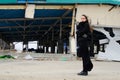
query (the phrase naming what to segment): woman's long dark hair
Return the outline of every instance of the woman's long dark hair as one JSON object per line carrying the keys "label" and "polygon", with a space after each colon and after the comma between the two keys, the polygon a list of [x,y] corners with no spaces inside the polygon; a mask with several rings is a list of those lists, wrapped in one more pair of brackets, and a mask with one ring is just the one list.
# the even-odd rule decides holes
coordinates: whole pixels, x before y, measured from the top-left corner
{"label": "woman's long dark hair", "polygon": [[86,18],[86,22],[89,24],[88,18],[85,14],[81,15],[84,16]]}
{"label": "woman's long dark hair", "polygon": [[93,29],[90,25],[88,18],[85,14],[81,15],[84,16],[86,19],[86,23],[88,23],[89,27],[91,32],[93,32]]}

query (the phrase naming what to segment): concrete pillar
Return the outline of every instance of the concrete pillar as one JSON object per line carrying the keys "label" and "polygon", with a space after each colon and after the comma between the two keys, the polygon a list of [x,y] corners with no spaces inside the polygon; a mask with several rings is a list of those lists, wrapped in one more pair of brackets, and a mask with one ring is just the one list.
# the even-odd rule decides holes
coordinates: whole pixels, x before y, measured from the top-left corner
{"label": "concrete pillar", "polygon": [[43,53],[45,53],[45,46],[43,44]]}
{"label": "concrete pillar", "polygon": [[52,39],[50,44],[51,48],[51,53],[55,53],[55,48],[56,44],[54,40],[54,26],[52,29]]}
{"label": "concrete pillar", "polygon": [[0,39],[0,51],[2,48],[2,39]]}
{"label": "concrete pillar", "polygon": [[75,8],[73,9],[72,22],[71,31],[69,39],[70,44],[69,42],[70,48],[70,52],[71,54],[75,54],[76,56],[77,48],[76,43],[77,45],[76,38],[77,40],[76,31],[76,23],[75,25],[76,18],[75,20],[76,16],[76,9]]}
{"label": "concrete pillar", "polygon": [[2,49],[5,50],[5,41],[2,40]]}
{"label": "concrete pillar", "polygon": [[10,49],[10,43],[5,42],[4,45],[5,43],[5,49]]}
{"label": "concrete pillar", "polygon": [[15,47],[13,43],[10,43],[10,49],[14,49]]}
{"label": "concrete pillar", "polygon": [[60,19],[60,30],[58,43],[58,53],[63,53],[63,49],[64,51],[63,47],[62,34],[62,19]]}
{"label": "concrete pillar", "polygon": [[46,45],[46,53],[50,52],[49,51],[48,48],[49,50],[49,46],[47,45]]}
{"label": "concrete pillar", "polygon": [[28,51],[28,41],[24,41],[23,44],[24,48],[23,46],[24,49],[22,50],[26,52]]}
{"label": "concrete pillar", "polygon": [[26,45],[26,51],[28,51],[28,42]]}
{"label": "concrete pillar", "polygon": [[55,45],[56,45],[55,41],[51,41],[51,45],[50,43],[51,49],[51,53],[55,53]]}
{"label": "concrete pillar", "polygon": [[39,49],[39,45],[40,41],[38,39],[37,45],[37,49]]}
{"label": "concrete pillar", "polygon": [[63,49],[64,51],[63,46],[63,42],[64,41],[60,40],[58,42],[58,53],[63,53]]}

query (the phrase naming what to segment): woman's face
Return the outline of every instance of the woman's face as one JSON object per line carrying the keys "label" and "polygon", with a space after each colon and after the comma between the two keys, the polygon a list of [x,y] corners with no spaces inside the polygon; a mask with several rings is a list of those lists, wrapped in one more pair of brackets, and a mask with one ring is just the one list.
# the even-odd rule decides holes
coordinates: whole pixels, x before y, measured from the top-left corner
{"label": "woman's face", "polygon": [[85,22],[86,21],[86,17],[85,16],[81,16],[81,22]]}

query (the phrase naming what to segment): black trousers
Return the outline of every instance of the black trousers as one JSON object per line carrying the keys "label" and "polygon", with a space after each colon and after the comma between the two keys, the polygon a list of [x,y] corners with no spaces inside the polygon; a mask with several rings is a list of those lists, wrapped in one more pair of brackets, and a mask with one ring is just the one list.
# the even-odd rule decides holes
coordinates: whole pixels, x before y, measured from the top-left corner
{"label": "black trousers", "polygon": [[88,48],[88,41],[84,40],[84,41],[78,43],[80,43],[79,47],[80,46],[79,50],[80,48],[80,53],[82,58],[83,64],[83,70],[84,72],[91,71],[93,67],[93,66],[92,62],[90,58],[90,54]]}

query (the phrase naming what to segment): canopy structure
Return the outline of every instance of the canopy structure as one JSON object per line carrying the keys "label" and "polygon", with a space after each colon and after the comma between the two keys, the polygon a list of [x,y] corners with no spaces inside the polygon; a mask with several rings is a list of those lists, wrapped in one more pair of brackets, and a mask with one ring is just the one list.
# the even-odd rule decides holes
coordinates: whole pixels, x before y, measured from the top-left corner
{"label": "canopy structure", "polygon": [[21,3],[27,3],[25,2],[30,3],[38,3],[51,4],[51,3],[54,4],[62,4],[60,3],[65,4],[76,4],[74,3],[83,4],[98,4],[102,3],[103,4],[107,4],[120,5],[120,0],[1,0],[0,3],[3,4],[12,4],[10,3],[14,4]]}
{"label": "canopy structure", "polygon": [[[71,28],[69,27],[72,23],[72,19],[73,9],[74,5],[70,6],[68,4],[77,4],[75,3],[82,4],[101,4],[99,3],[106,4],[120,5],[120,1],[118,0],[2,0],[1,2],[0,0],[0,4],[6,4],[0,6],[0,31],[1,37],[5,40],[9,40],[7,41],[12,42],[16,40],[18,41],[29,40],[37,40],[46,38],[46,34],[48,36],[52,36],[53,34],[53,30],[51,29],[54,29],[54,35],[57,35],[53,38],[57,39],[60,38],[60,25],[61,23],[63,28],[62,32],[64,32],[62,37],[68,36]],[[34,19],[26,19],[25,16],[25,7],[27,6],[22,3],[34,3],[40,6],[37,6],[35,10]],[[56,4],[59,6],[60,7],[57,7],[53,5],[51,6],[48,5],[50,4]],[[52,40],[53,37],[49,37],[48,39]],[[64,6],[67,5],[69,6],[65,7]],[[40,5],[41,2],[43,5]],[[11,5],[11,4],[15,4],[16,5]],[[65,5],[61,6],[58,5]],[[44,5],[45,3],[47,5]],[[42,6],[42,8],[40,7]],[[21,5],[18,5],[19,4]]]}
{"label": "canopy structure", "polygon": [[[53,53],[55,52],[55,46],[60,46],[57,48],[61,47],[58,50],[58,53],[63,53],[64,44],[64,42],[67,46],[69,42],[69,38],[71,29],[72,20],[73,8],[73,4],[72,6],[70,5],[37,5],[36,3],[34,11],[33,18],[27,18],[25,17],[25,13],[27,13],[26,8],[27,5],[0,5],[0,40],[3,40],[1,41],[0,42],[0,46],[1,48],[1,45],[3,50],[5,44],[7,47],[6,43],[8,44],[8,48],[5,49],[8,49],[10,45],[10,43],[17,42],[23,42],[23,45],[28,45],[28,42],[31,41],[38,41],[38,49],[40,45],[41,46],[46,46],[47,48],[51,46],[53,50],[50,51]],[[28,5],[30,5],[29,3]],[[32,5],[34,5],[33,3]],[[31,15],[31,12],[30,13]]]}
{"label": "canopy structure", "polygon": [[62,33],[62,38],[66,38],[66,36],[68,36],[70,32],[70,28],[69,25],[71,25],[72,17],[71,19],[72,15],[72,9],[58,9],[60,10],[56,9],[35,9],[34,19],[26,19],[25,16],[25,10],[23,9],[0,9],[0,33],[2,38],[10,42],[19,41],[23,41],[25,40],[30,41],[41,40],[41,39],[43,40],[48,38],[48,40],[52,40],[53,38],[57,40],[58,39],[59,39],[60,28],[61,24],[60,24],[62,21],[62,29],[63,35]]}
{"label": "canopy structure", "polygon": [[120,5],[120,0],[47,0],[48,3],[74,3],[87,4],[101,4],[99,3],[106,4],[111,4]]}
{"label": "canopy structure", "polygon": [[[76,16],[79,16],[78,18],[80,17],[81,14],[86,13],[91,16],[92,23],[95,25],[106,25],[110,23],[110,27],[113,23],[110,22],[110,18],[116,19],[116,17],[119,19],[116,15],[117,13],[119,16],[118,11],[120,3],[120,0],[1,0],[0,3],[1,4],[0,7],[0,38],[8,43],[10,43],[18,41],[18,42],[23,41],[23,43],[27,44],[28,41],[39,41],[39,45],[41,45],[46,44],[44,45],[48,47],[50,46],[54,46],[58,45],[59,47],[58,46],[59,49],[63,48],[64,44],[65,43],[68,47],[70,34],[72,34],[72,36],[74,36],[75,28],[74,30],[75,22],[74,24],[75,18],[75,13],[77,13]],[[26,8],[31,4],[35,6],[34,10],[33,18],[25,18]],[[119,22],[115,21],[116,22],[115,24],[119,26]],[[94,10],[98,10],[97,13],[94,13],[93,15]],[[77,8],[77,12],[75,12],[75,7],[76,9]],[[94,14],[98,14],[95,17]],[[114,14],[116,16],[110,16]],[[100,17],[103,15],[104,15],[102,18]],[[80,19],[75,19],[78,21]],[[76,47],[76,45],[74,49],[75,51]],[[76,4],[78,4],[77,7],[76,7]],[[74,44],[75,45],[77,43],[74,43]],[[103,4],[102,6],[100,5]],[[74,40],[72,41],[75,42]]]}

